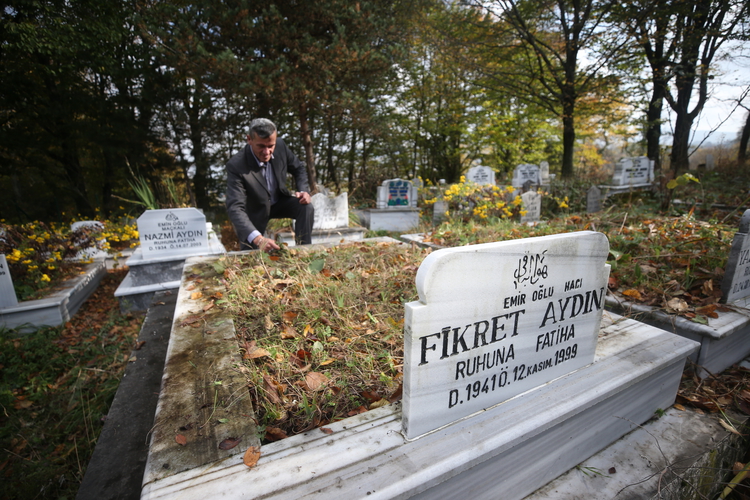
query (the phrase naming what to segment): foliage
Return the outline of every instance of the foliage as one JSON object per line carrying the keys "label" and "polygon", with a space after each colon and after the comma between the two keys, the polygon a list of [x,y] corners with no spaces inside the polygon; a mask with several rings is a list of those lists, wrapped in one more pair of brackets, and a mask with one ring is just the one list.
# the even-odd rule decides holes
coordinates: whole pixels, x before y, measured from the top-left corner
{"label": "foliage", "polygon": [[234,314],[239,344],[248,368],[247,374],[259,421],[266,440],[271,441],[359,413],[400,398],[403,357],[403,305],[416,298],[413,284],[417,269],[426,252],[401,245],[356,243],[323,250],[304,252],[286,250],[269,257],[260,252],[223,258],[219,262],[227,282],[227,301],[223,304]]}
{"label": "foliage", "polygon": [[97,439],[140,327],[140,319],[120,315],[113,293],[125,273],[108,274],[71,321],[64,326],[40,329],[29,334],[21,335],[12,330],[0,329],[0,447],[4,452],[0,459],[0,470],[3,476],[0,498],[74,499]]}

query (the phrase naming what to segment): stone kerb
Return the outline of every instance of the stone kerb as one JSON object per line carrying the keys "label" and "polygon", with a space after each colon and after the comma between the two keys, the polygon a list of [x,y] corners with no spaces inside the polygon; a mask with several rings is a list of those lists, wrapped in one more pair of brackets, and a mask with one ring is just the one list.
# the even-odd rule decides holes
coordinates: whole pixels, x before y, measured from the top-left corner
{"label": "stone kerb", "polygon": [[403,427],[406,437],[412,439],[510,398],[591,363],[594,357],[609,273],[606,262],[609,246],[605,234],[588,231],[445,249],[431,253],[419,268],[416,281],[420,300],[405,305],[405,326]]}
{"label": "stone kerb", "polygon": [[738,230],[733,239],[721,288],[723,295],[723,299],[727,304],[750,295],[750,237],[748,237],[748,231],[750,228],[750,210],[746,210],[741,219]]}

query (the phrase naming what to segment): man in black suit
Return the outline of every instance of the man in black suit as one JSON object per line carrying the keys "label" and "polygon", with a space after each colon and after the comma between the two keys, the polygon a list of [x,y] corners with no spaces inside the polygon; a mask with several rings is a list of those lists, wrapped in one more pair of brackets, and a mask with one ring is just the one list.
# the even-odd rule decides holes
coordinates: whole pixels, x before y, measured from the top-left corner
{"label": "man in black suit", "polygon": [[[306,168],[278,136],[276,126],[269,120],[261,118],[251,121],[247,138],[248,145],[230,159],[226,165],[227,175],[226,206],[228,214],[243,249],[258,248],[268,251],[280,248],[275,241],[263,236],[269,220],[273,218],[291,218],[295,220],[295,237],[298,244],[310,244],[314,216]],[[286,187],[287,173],[294,177],[297,191],[292,194]]]}

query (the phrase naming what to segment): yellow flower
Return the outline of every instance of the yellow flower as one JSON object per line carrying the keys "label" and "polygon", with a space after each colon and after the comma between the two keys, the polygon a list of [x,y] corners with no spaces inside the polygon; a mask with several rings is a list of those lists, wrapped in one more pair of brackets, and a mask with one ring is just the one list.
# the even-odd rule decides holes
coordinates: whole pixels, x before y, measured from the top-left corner
{"label": "yellow flower", "polygon": [[38,267],[37,265],[32,265],[34,266],[30,266],[27,268],[31,271],[33,271],[39,268]]}
{"label": "yellow flower", "polygon": [[32,261],[28,259],[23,261],[22,260],[22,264],[26,265],[31,264]]}
{"label": "yellow flower", "polygon": [[41,281],[45,282],[49,282],[50,280],[50,279],[47,274],[42,274],[41,279]]}

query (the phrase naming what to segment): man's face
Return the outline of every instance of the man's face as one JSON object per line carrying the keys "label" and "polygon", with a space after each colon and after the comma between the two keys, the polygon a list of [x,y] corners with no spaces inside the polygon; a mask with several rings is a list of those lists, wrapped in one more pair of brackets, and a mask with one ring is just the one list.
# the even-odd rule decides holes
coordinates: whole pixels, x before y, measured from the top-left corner
{"label": "man's face", "polygon": [[251,132],[247,137],[247,141],[256,157],[261,162],[269,162],[275,148],[277,135],[275,132],[267,138],[262,138]]}

